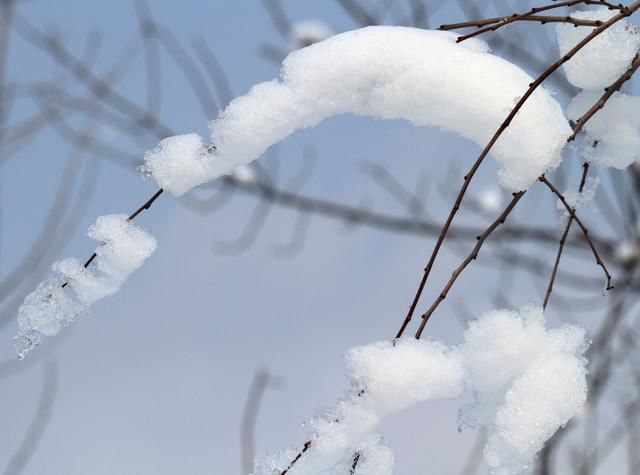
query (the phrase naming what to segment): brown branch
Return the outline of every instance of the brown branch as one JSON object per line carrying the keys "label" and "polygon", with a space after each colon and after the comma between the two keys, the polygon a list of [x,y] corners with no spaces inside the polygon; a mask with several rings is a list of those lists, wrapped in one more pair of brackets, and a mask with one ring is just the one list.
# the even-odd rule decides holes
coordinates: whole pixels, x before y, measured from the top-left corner
{"label": "brown branch", "polygon": [[524,195],[526,191],[522,191],[513,194],[513,198],[497,219],[479,236],[477,236],[477,242],[472,251],[453,273],[449,280],[432,305],[422,316],[422,320],[415,338],[420,339],[427,321],[439,305],[446,297],[448,293],[458,278],[469,264],[476,259],[482,246],[486,240],[500,225],[504,223],[506,219],[520,200]]}
{"label": "brown branch", "polygon": [[418,302],[421,296],[437,255],[453,220],[462,202],[464,196],[472,178],[496,142],[528,99],[545,80],[592,40],[617,22],[629,16],[640,8],[640,0],[638,0],[594,30],[569,51],[546,70],[534,81],[529,86],[527,90],[514,107],[500,126],[464,178],[464,182],[458,194],[452,209],[443,227],[427,265],[417,291],[406,316],[395,338],[401,337],[414,314]]}
{"label": "brown branch", "polygon": [[[546,309],[550,297],[552,292],[560,261],[568,235],[574,220],[573,216],[570,216],[568,220],[560,241],[559,246],[551,276],[546,292],[543,305],[543,309]],[[583,166],[583,172],[578,190],[580,194],[582,193],[586,182],[586,179],[589,168],[589,163],[585,162]]]}
{"label": "brown branch", "polygon": [[[619,91],[624,83],[631,79],[634,74],[640,66],[640,54],[636,54],[629,67],[616,81],[606,88],[604,93],[596,103],[583,115],[579,118],[573,127],[573,132],[567,141],[573,141],[586,124],[598,111],[602,109],[615,92]],[[551,295],[559,264],[567,237],[574,220],[573,216],[570,216],[562,236],[552,272],[545,296],[543,306],[545,310]],[[579,188],[579,193],[583,192],[589,167],[588,163],[583,164],[583,172]]]}
{"label": "brown branch", "polygon": [[457,42],[461,42],[473,37],[478,36],[486,32],[493,31],[517,21],[525,21],[525,19],[533,16],[538,13],[563,7],[568,7],[584,3],[584,0],[568,0],[570,1],[558,2],[541,7],[535,7],[526,12],[496,19],[499,21],[498,22],[487,27],[482,28],[469,34],[460,36],[457,40]]}
{"label": "brown branch", "polygon": [[543,175],[538,179],[547,186],[551,191],[554,194],[558,197],[573,219],[581,229],[590,247],[598,265],[602,268],[606,278],[606,290],[610,290],[614,288],[611,284],[611,276],[606,266],[602,260],[595,246],[588,233],[588,229],[577,215],[574,208],[572,208],[560,191]]}
{"label": "brown branch", "polygon": [[[510,22],[519,21],[540,22],[541,24],[552,23],[565,23],[572,24],[576,26],[585,26],[596,27],[601,26],[603,22],[600,20],[587,20],[579,19],[568,16],[554,16],[533,15],[529,16],[518,17]],[[447,31],[464,28],[475,27],[479,28],[488,25],[498,24],[493,28],[498,29],[506,21],[510,20],[512,17],[497,17],[480,20],[476,20],[472,21],[440,25],[439,30]]]}

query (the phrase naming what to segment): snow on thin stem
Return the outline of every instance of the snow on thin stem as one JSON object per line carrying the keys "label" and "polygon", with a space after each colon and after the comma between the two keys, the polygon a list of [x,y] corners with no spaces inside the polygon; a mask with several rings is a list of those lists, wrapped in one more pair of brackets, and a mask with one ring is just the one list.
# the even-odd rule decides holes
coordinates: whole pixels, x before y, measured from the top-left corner
{"label": "snow on thin stem", "polygon": [[[14,339],[18,355],[20,359],[41,342],[42,338],[56,335],[82,315],[96,302],[117,292],[131,273],[135,271],[156,249],[155,239],[130,221],[126,215],[106,215],[98,218],[88,231],[89,237],[101,243],[88,263],[95,262],[94,266],[90,268],[74,258],[65,259],[55,263],[52,268],[59,276],[39,284],[37,289],[27,296],[18,311],[19,329]],[[67,285],[73,292],[65,289]]]}
{"label": "snow on thin stem", "polygon": [[253,475],[265,475],[269,473],[308,475],[323,473],[349,473],[355,462],[362,474],[391,475],[395,459],[383,442],[378,428],[384,419],[415,405],[442,398],[472,402],[460,405],[460,429],[473,428],[488,432],[484,455],[492,474],[516,474],[527,468],[546,440],[580,410],[586,398],[586,361],[583,356],[586,347],[584,330],[569,325],[558,329],[546,329],[542,309],[535,307],[524,307],[519,312],[493,311],[470,323],[461,345],[453,346],[435,341],[404,338],[394,342],[381,342],[354,348],[347,353],[347,364],[354,388],[332,411],[313,420],[310,425],[312,437],[288,464],[277,455],[258,462]]}
{"label": "snow on thin stem", "polygon": [[[149,209],[160,195],[163,193],[164,189],[159,189],[143,204],[127,218],[127,221],[131,222],[142,212]],[[83,267],[88,268],[97,256],[95,252],[84,262]],[[64,288],[69,284],[65,281],[60,287]]]}
{"label": "snow on thin stem", "polygon": [[[452,131],[482,146],[491,138],[496,126],[533,79],[520,68],[488,52],[488,46],[480,40],[456,44],[457,34],[403,27],[370,27],[338,35],[289,55],[282,65],[281,79],[257,84],[246,95],[236,98],[211,124],[211,147],[195,134],[167,138],[145,156],[145,169],[160,186],[177,197],[196,186],[231,172],[234,167],[256,160],[269,148],[298,130],[313,127],[329,117],[346,114],[385,119],[404,119],[417,126],[430,126]],[[544,172],[560,164],[565,132],[570,134],[570,128],[558,102],[542,89],[532,96],[517,118],[513,114],[511,128],[492,144],[492,155],[498,163],[500,181],[513,192],[526,189]]]}

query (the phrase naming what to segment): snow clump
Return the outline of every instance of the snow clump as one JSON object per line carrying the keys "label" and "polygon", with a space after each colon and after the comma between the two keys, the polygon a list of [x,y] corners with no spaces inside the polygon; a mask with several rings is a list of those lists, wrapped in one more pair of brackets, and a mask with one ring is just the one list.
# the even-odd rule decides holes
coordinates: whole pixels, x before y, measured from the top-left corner
{"label": "snow clump", "polygon": [[[619,78],[629,66],[632,60],[640,48],[640,31],[637,26],[626,19],[622,19],[595,38],[588,44],[575,54],[576,55],[562,66],[570,83],[579,88],[587,90],[601,91]],[[594,27],[588,26],[576,26],[560,22],[556,27],[557,39],[561,56],[565,55],[589,34],[593,31]],[[604,22],[620,12],[616,10],[610,10],[606,7],[600,7],[596,9],[579,11],[569,14],[573,18],[583,20],[591,20]]]}
{"label": "snow clump", "polygon": [[[258,158],[270,147],[300,129],[313,127],[329,117],[346,114],[385,119],[404,119],[417,126],[428,126],[454,132],[484,147],[534,79],[517,66],[490,53],[486,43],[476,38],[457,44],[455,33],[402,27],[373,26],[333,36],[324,41],[291,53],[284,61],[279,79],[255,85],[246,95],[236,98],[210,125],[212,147],[204,147],[202,139],[193,134],[166,138],[157,149],[146,155],[144,169],[160,186],[176,196]],[[498,163],[500,182],[512,192],[526,189],[543,173],[556,167],[561,162],[561,153],[571,129],[558,102],[544,88],[539,88],[532,95],[494,146],[491,153]]]}
{"label": "snow clump", "polygon": [[[102,243],[95,251],[96,257],[87,269],[78,259],[70,258],[56,262],[52,267],[58,276],[40,284],[37,289],[26,297],[18,312],[19,331],[14,338],[18,355],[20,359],[41,342],[42,336],[54,336],[88,310],[91,305],[101,299],[117,292],[130,274],[138,268],[156,250],[156,240],[128,219],[126,215],[108,215],[99,217],[95,224],[89,227],[88,234],[91,239]],[[63,288],[64,282],[68,288]]]}
{"label": "snow clump", "polygon": [[[503,310],[490,312],[468,326],[461,345],[451,346],[435,341],[403,338],[395,342],[381,342],[354,348],[347,353],[347,365],[355,390],[329,413],[312,421],[311,445],[289,471],[290,475],[347,473],[357,455],[359,473],[363,475],[388,475],[393,473],[393,454],[383,443],[377,428],[383,419],[417,404],[436,399],[468,397],[473,400],[461,409],[461,426],[486,430],[489,434],[483,457],[493,474],[517,474],[525,470],[546,441],[581,410],[586,399],[586,361],[583,356],[586,346],[584,330],[571,325],[547,331],[541,307],[524,307],[519,313]],[[255,475],[264,475],[284,470],[292,461],[272,455],[257,463]]]}
{"label": "snow clump", "polygon": [[[599,166],[620,169],[624,169],[640,159],[640,97],[632,96],[619,92],[615,92],[606,103],[584,126],[585,133],[578,146],[586,160]],[[569,119],[576,121],[583,115],[600,99],[602,92],[583,91],[574,97],[567,108],[566,113]]]}

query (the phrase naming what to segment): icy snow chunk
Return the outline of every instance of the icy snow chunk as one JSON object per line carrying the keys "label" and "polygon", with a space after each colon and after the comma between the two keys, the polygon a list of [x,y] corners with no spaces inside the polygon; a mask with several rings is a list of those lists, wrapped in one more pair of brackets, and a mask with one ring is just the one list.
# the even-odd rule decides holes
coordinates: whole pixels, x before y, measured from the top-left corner
{"label": "icy snow chunk", "polygon": [[[602,33],[582,49],[569,61],[562,66],[570,83],[582,89],[591,90],[600,90],[608,86],[618,79],[628,67],[640,47],[640,33],[637,27],[627,20],[623,19]],[[561,56],[569,51],[593,31],[593,27],[582,26],[576,27],[569,24],[559,23],[556,27],[557,38]],[[593,10],[585,10],[571,13],[571,17],[584,20],[594,20],[607,21],[619,12],[616,10],[610,10],[604,6]]]}
{"label": "icy snow chunk", "polygon": [[[245,95],[235,99],[210,125],[212,141],[216,149],[206,155],[201,152],[201,139],[188,136],[166,139],[160,147],[146,157],[146,169],[163,188],[178,196],[191,188],[230,171],[233,165],[246,164],[256,159],[271,146],[281,141],[299,129],[313,127],[329,117],[344,114],[352,114],[382,119],[404,119],[417,126],[431,126],[454,132],[484,147],[533,80],[530,76],[517,66],[488,52],[488,46],[482,40],[472,39],[457,45],[454,33],[401,27],[375,26],[340,34],[290,54],[284,61],[280,79],[256,85]],[[492,149],[492,156],[498,161],[500,181],[513,192],[526,189],[544,172],[559,165],[565,140],[572,132],[559,104],[546,90],[539,88],[529,99]]]}
{"label": "icy snow chunk", "polygon": [[95,223],[89,227],[88,236],[93,239],[104,243],[96,249],[96,267],[103,274],[118,280],[124,280],[130,274],[141,266],[145,259],[149,257],[155,250],[157,245],[155,239],[136,225],[128,220],[127,214],[100,216]]}
{"label": "icy snow chunk", "polygon": [[21,328],[26,328],[45,336],[51,336],[57,334],[63,326],[74,321],[84,310],[83,306],[69,297],[61,287],[63,283],[61,279],[54,279],[40,284],[36,290],[28,295],[18,312],[18,322]]}
{"label": "icy snow chunk", "polygon": [[531,462],[548,438],[580,411],[586,399],[586,362],[583,357],[586,347],[584,330],[573,326],[565,326],[558,329],[546,330],[542,308],[526,307],[519,312],[499,311],[487,313],[482,319],[472,323],[466,332],[461,351],[466,365],[468,389],[474,393],[474,403],[464,409],[461,415],[463,425],[479,426],[490,432],[485,452],[485,459],[494,474],[520,474]]}
{"label": "icy snow chunk", "polygon": [[334,32],[328,24],[318,20],[306,20],[292,23],[289,36],[290,49],[295,50],[300,49],[322,41],[334,35]]}
{"label": "icy snow chunk", "polygon": [[[584,126],[585,135],[580,144],[580,149],[586,160],[603,167],[611,167],[619,169],[623,169],[640,159],[640,97],[630,96],[616,91],[607,102]],[[601,97],[601,92],[584,91],[573,98],[566,111],[568,118],[576,121],[594,105]]]}
{"label": "icy snow chunk", "polygon": [[491,467],[496,467],[495,473],[518,473],[529,465],[534,456],[554,433],[580,411],[585,402],[587,389],[584,363],[574,355],[561,353],[552,353],[534,361],[523,375],[516,380],[505,396],[505,401],[498,411],[495,418],[495,427],[485,450],[486,459]]}
{"label": "icy snow chunk", "polygon": [[67,258],[53,264],[53,270],[62,276],[64,281],[72,288],[76,295],[77,300],[86,305],[90,305],[108,295],[114,294],[118,289],[115,283],[107,283],[96,274],[93,269],[87,269],[77,258]]}
{"label": "icy snow chunk", "polygon": [[39,284],[36,290],[27,296],[18,311],[18,318],[19,330],[14,338],[17,354],[21,360],[32,349],[40,343],[43,336],[53,336],[59,333],[61,329],[74,321],[86,311],[86,307],[71,296],[62,288],[63,280],[58,277]]}
{"label": "icy snow chunk", "polygon": [[[71,258],[58,261],[53,266],[53,270],[60,276],[40,284],[37,289],[26,297],[18,312],[19,331],[14,338],[19,358],[23,358],[32,348],[39,344],[43,336],[54,336],[88,310],[91,304],[109,295],[116,293],[129,275],[134,271],[156,250],[156,240],[129,220],[126,215],[109,215],[100,217],[89,229],[89,237],[102,243],[95,251],[96,255],[92,266],[87,268],[77,259]],[[68,289],[61,287],[66,281]]]}

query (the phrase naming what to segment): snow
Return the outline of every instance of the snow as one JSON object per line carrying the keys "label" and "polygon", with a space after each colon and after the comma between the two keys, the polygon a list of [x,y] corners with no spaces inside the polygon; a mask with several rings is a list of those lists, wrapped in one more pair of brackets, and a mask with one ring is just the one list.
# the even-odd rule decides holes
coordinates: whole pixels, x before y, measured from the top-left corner
{"label": "snow", "polygon": [[[571,60],[564,64],[563,68],[570,83],[579,88],[587,90],[601,90],[610,85],[621,76],[628,67],[640,47],[640,30],[628,20],[623,19],[606,30],[578,52]],[[569,24],[559,23],[556,27],[557,39],[561,55],[564,55],[592,31],[593,27],[582,26],[576,27]],[[591,10],[584,10],[571,13],[571,17],[578,19],[606,21],[619,12],[603,7]]]}
{"label": "snow", "polygon": [[[89,238],[102,243],[95,249],[96,257],[91,265],[87,269],[78,259],[70,258],[55,262],[52,269],[59,275],[40,284],[37,289],[26,297],[18,312],[19,331],[14,338],[18,355],[21,359],[32,349],[41,342],[42,336],[54,336],[88,310],[93,303],[117,292],[130,274],[138,268],[156,249],[156,240],[129,220],[126,214],[100,216],[88,231]],[[64,282],[68,284],[67,288],[61,288]]]}
{"label": "snow", "polygon": [[[442,398],[471,398],[472,402],[462,407],[461,426],[486,430],[489,438],[483,454],[492,474],[517,474],[526,469],[545,442],[562,426],[581,411],[586,399],[586,362],[583,356],[586,347],[584,330],[571,325],[547,331],[541,307],[525,307],[518,312],[502,310],[490,312],[470,324],[464,335],[464,343],[456,346],[430,340],[401,339],[395,342],[381,342],[354,348],[347,353],[347,365],[353,384],[353,391],[331,411],[310,423],[312,445],[290,471],[291,475],[347,473],[355,453],[361,454],[357,473],[364,475],[387,475],[393,473],[393,454],[382,442],[378,429],[383,419],[419,403]],[[265,475],[288,465],[292,459],[271,455],[257,464],[256,475]]]}
{"label": "snow", "polygon": [[[331,473],[340,466],[348,466],[355,452],[362,452],[363,466],[370,465],[378,471],[370,473],[391,474],[393,466],[393,457],[388,448],[380,444],[380,436],[376,433],[379,424],[383,418],[420,402],[436,399],[457,397],[463,390],[463,368],[460,360],[452,350],[441,343],[429,341],[421,342],[412,338],[398,340],[395,346],[390,342],[381,342],[351,349],[346,357],[350,375],[357,390],[347,399],[339,403],[335,410],[314,420],[310,424],[314,431],[313,446],[303,463],[295,467],[291,474],[308,474]],[[363,468],[359,466],[359,473],[364,473]],[[379,471],[387,466],[388,471]]]}
{"label": "snow", "polygon": [[434,341],[422,341],[411,338],[399,340],[395,346],[390,342],[382,342],[351,349],[347,355],[347,364],[350,375],[357,387],[365,391],[365,395],[357,400],[360,405],[364,402],[374,408],[377,414],[390,414],[412,406],[418,402],[436,399],[457,397],[463,390],[463,368],[457,354],[445,345]]}
{"label": "snow", "polygon": [[473,403],[462,409],[461,426],[484,428],[490,435],[483,455],[493,474],[515,474],[524,471],[548,438],[580,411],[586,399],[586,360],[582,357],[586,348],[584,330],[570,325],[546,331],[542,309],[538,307],[524,307],[520,312],[496,311],[488,313],[481,319],[471,323],[465,334],[461,351],[466,365],[468,390],[473,393]]}
{"label": "snow", "polygon": [[289,36],[289,41],[291,50],[295,50],[306,47],[324,40],[334,35],[334,32],[329,25],[319,20],[305,20],[296,22],[291,25]]}
{"label": "snow", "polygon": [[[208,154],[200,137],[189,135],[165,139],[156,150],[145,155],[145,170],[165,189],[177,197],[191,188],[229,172],[237,165],[246,164],[258,158],[271,146],[281,141],[299,129],[313,127],[329,117],[346,114],[385,119],[404,119],[417,126],[428,126],[454,132],[484,147],[533,80],[517,66],[488,52],[488,46],[481,40],[473,39],[457,44],[455,33],[401,27],[375,26],[340,34],[290,54],[284,61],[280,79],[257,84],[245,95],[237,98],[210,124],[212,144],[216,147]],[[546,90],[540,88],[532,95],[492,149],[492,155],[498,163],[498,172],[501,183],[513,192],[526,189],[545,171],[555,168],[561,160],[561,152],[571,130],[559,104]]]}
{"label": "snow", "polygon": [[171,192],[175,196],[180,196],[197,184],[201,184],[209,180],[202,180],[202,177],[209,176],[214,177],[228,173],[232,170],[231,166],[224,166],[220,161],[206,160],[210,152],[199,135],[192,133],[191,134],[177,135],[163,139],[155,149],[145,154],[145,163],[142,167],[142,171],[152,176],[161,188]]}
{"label": "snow", "polygon": [[[640,97],[630,96],[620,92],[615,92],[603,107],[584,126],[585,134],[578,146],[585,159],[600,166],[623,169],[640,159]],[[576,121],[600,99],[602,92],[583,91],[573,98],[566,111],[568,118]]]}

